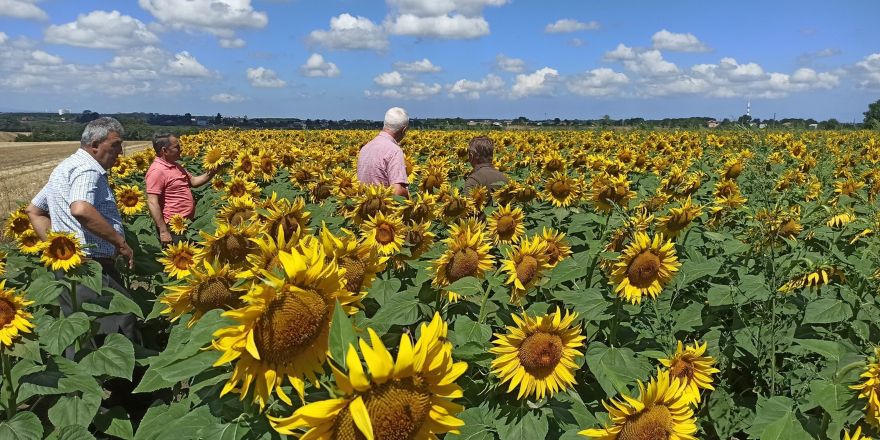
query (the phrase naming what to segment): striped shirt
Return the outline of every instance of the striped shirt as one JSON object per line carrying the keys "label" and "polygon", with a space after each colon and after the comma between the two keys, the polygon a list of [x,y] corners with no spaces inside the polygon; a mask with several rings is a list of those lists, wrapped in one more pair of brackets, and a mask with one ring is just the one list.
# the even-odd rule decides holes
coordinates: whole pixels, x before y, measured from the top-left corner
{"label": "striped shirt", "polygon": [[394,184],[408,184],[404,155],[402,149],[390,134],[382,131],[375,138],[363,146],[359,153],[357,164],[357,176],[360,183],[367,184],[379,184],[387,186]]}
{"label": "striped shirt", "polygon": [[83,245],[85,254],[94,258],[111,257],[115,255],[115,246],[82,227],[78,220],[71,214],[70,205],[77,201],[83,201],[93,205],[96,209],[110,224],[117,233],[124,236],[122,220],[118,210],[114,194],[109,185],[104,168],[89,154],[84,150],[78,148],[75,153],[60,163],[52,172],[47,183],[31,202],[35,206],[49,213],[52,231],[74,233]]}

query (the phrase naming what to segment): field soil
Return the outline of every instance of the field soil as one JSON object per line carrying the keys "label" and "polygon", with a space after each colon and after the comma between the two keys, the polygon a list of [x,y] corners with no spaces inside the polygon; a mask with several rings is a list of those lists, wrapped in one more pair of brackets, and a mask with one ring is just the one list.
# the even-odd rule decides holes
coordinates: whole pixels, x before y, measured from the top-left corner
{"label": "field soil", "polygon": [[[79,142],[72,141],[35,143],[29,142],[0,142],[0,216],[5,219],[9,212],[17,208],[20,204],[28,202],[42,187],[46,182],[51,171],[59,162],[73,153],[79,146]],[[125,154],[130,154],[148,147],[148,142],[139,141],[125,144]]]}
{"label": "field soil", "polygon": [[24,134],[27,135],[30,133],[26,132],[0,132],[0,142],[10,142],[14,141],[16,137],[20,134]]}

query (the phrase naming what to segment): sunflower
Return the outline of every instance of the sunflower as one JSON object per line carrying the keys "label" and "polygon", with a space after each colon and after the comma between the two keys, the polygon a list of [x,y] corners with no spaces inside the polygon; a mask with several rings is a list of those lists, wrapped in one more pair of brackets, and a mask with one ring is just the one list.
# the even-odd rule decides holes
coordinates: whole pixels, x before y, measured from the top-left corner
{"label": "sunflower", "polygon": [[486,271],[492,270],[494,257],[490,254],[491,246],[485,239],[482,231],[481,224],[477,223],[479,230],[473,230],[468,222],[462,222],[452,227],[449,236],[445,241],[448,249],[433,263],[435,275],[433,283],[437,287],[444,287],[464,277],[471,276],[478,278],[483,278]]}
{"label": "sunflower", "polygon": [[421,192],[428,193],[432,193],[448,183],[448,164],[445,158],[430,158],[421,170],[422,177],[418,186]]}
{"label": "sunflower", "polygon": [[693,205],[690,196],[678,207],[674,208],[670,208],[667,216],[657,217],[657,231],[664,234],[670,238],[675,238],[697,217],[701,215],[702,211],[701,207]]}
{"label": "sunflower", "polygon": [[345,289],[352,294],[365,294],[371,285],[378,273],[382,272],[385,268],[386,257],[380,257],[376,248],[364,242],[359,242],[354,234],[346,229],[342,229],[343,237],[336,237],[324,223],[320,236],[320,241],[329,260],[335,260],[345,271],[344,275]]}
{"label": "sunflower", "polygon": [[5,289],[6,279],[0,280],[0,345],[10,348],[13,346],[14,340],[22,333],[30,333],[35,326],[30,320],[34,318],[30,313],[23,309],[33,303],[33,301],[28,301],[22,296],[17,295],[14,288]]}
{"label": "sunflower", "polygon": [[164,265],[164,270],[169,276],[177,279],[181,279],[189,275],[196,262],[195,256],[198,255],[198,249],[192,244],[185,241],[181,241],[176,244],[168,245],[163,251],[163,256],[156,261]]}
{"label": "sunflower", "polygon": [[793,239],[797,237],[803,230],[803,226],[800,222],[800,207],[796,205],[788,212],[781,213],[778,219],[778,225],[774,228],[777,235],[784,238]]}
{"label": "sunflower", "polygon": [[843,272],[836,268],[831,266],[824,265],[815,268],[807,273],[803,275],[794,278],[786,283],[778,289],[779,292],[788,293],[804,288],[819,289],[821,286],[826,285],[836,277],[841,283],[845,281],[845,276]]}
{"label": "sunflower", "polygon": [[21,234],[17,239],[19,249],[22,253],[35,255],[41,251],[42,241],[34,229],[30,229]]}
{"label": "sunflower", "polygon": [[478,214],[482,213],[485,208],[490,201],[489,190],[486,186],[479,185],[472,188],[467,194],[470,198],[473,212]]}
{"label": "sunflower", "polygon": [[333,179],[325,173],[321,173],[315,181],[309,184],[307,188],[312,202],[315,203],[322,203],[331,196],[333,195]]}
{"label": "sunflower", "polygon": [[522,209],[518,207],[512,209],[510,205],[502,205],[490,215],[487,222],[489,231],[493,237],[493,241],[496,245],[501,244],[516,243],[521,239],[524,234],[524,215]]}
{"label": "sunflower", "polygon": [[305,235],[311,232],[308,224],[311,217],[311,213],[305,209],[305,200],[301,197],[292,200],[286,199],[276,199],[274,193],[270,200],[274,200],[267,209],[268,213],[265,220],[265,226],[264,231],[269,233],[271,236],[275,236],[280,228],[284,229],[285,236],[290,237],[297,235]]}
{"label": "sunflower", "polygon": [[214,234],[209,234],[203,231],[200,233],[204,240],[203,246],[197,258],[210,261],[218,260],[221,264],[227,264],[235,268],[240,268],[245,265],[247,255],[257,248],[250,240],[257,236],[259,231],[259,225],[249,225],[231,226],[225,223],[219,223]]}
{"label": "sunflower", "polygon": [[249,197],[238,197],[229,199],[226,205],[222,207],[217,215],[216,221],[226,223],[234,227],[242,225],[250,225],[258,219],[256,205],[253,199]]}
{"label": "sunflower", "polygon": [[431,227],[431,222],[424,222],[420,223],[411,223],[406,230],[406,237],[405,244],[406,248],[409,252],[409,256],[403,259],[410,260],[417,259],[427,251],[431,247],[434,242],[435,234],[430,231]]}
{"label": "sunflower", "polygon": [[224,158],[223,151],[221,147],[213,147],[206,151],[202,159],[202,164],[204,169],[211,171],[216,170],[221,164]]}
{"label": "sunflower", "polygon": [[346,357],[347,375],[331,364],[334,377],[341,396],[311,403],[299,408],[289,417],[269,419],[274,429],[283,435],[300,436],[299,430],[307,430],[302,439],[430,439],[444,433],[457,434],[464,422],[455,416],[464,408],[451,400],[462,396],[462,389],[455,382],[467,369],[467,363],[453,361],[451,344],[446,341],[447,329],[446,324],[436,312],[430,324],[421,326],[421,336],[414,345],[408,333],[401,335],[396,361],[375,332],[369,328],[370,343],[361,339],[359,345],[369,371],[367,375],[353,344],[349,345]]}
{"label": "sunflower", "polygon": [[630,182],[626,174],[622,174],[615,176],[605,173],[595,177],[591,183],[590,198],[596,210],[601,213],[607,214],[613,211],[613,206],[616,205],[626,209],[630,200],[636,195],[635,192],[630,190]]}
{"label": "sunflower", "polygon": [[115,195],[117,202],[117,206],[124,215],[132,216],[141,212],[146,205],[143,191],[136,185],[122,185],[115,190]]}
{"label": "sunflower", "polygon": [[459,189],[455,187],[444,186],[441,190],[439,196],[439,213],[442,218],[447,221],[454,221],[463,217],[472,211],[471,200],[466,196],[461,194]]}
{"label": "sunflower", "polygon": [[552,228],[543,227],[542,232],[541,239],[547,243],[547,249],[546,253],[547,257],[547,263],[550,268],[554,267],[561,261],[571,255],[571,248],[565,239],[565,234],[562,232]]}
{"label": "sunflower", "polygon": [[0,277],[4,276],[6,272],[6,264],[8,256],[7,252],[0,250]]}
{"label": "sunflower", "polygon": [[862,436],[862,431],[861,426],[857,426],[852,435],[850,435],[848,431],[844,431],[844,440],[873,440],[869,437]]}
{"label": "sunflower", "polygon": [[185,218],[179,214],[174,214],[169,218],[168,222],[168,226],[170,230],[173,234],[179,235],[183,235],[186,231],[189,220]]}
{"label": "sunflower", "polygon": [[511,296],[510,303],[519,304],[523,297],[543,276],[550,267],[547,261],[547,243],[540,236],[536,236],[531,239],[524,240],[507,252],[507,258],[501,261],[501,269],[509,274],[506,283],[511,285]]}
{"label": "sunflower", "polygon": [[555,207],[567,207],[573,204],[576,200],[579,194],[577,181],[565,173],[560,171],[556,171],[547,179],[544,187],[543,198],[551,203]]}
{"label": "sunflower", "polygon": [[301,241],[301,236],[297,233],[290,237],[286,236],[283,228],[279,228],[276,232],[276,235],[272,235],[267,231],[262,233],[259,237],[251,238],[252,243],[258,248],[247,256],[248,268],[239,274],[239,278],[259,282],[258,277],[262,270],[271,271],[280,270],[282,267],[278,255],[279,251],[284,251],[289,252]]}
{"label": "sunflower", "polygon": [[32,229],[30,219],[24,211],[23,207],[12,212],[7,219],[4,230],[4,235],[8,238],[15,239],[27,231]]}
{"label": "sunflower", "polygon": [[338,199],[343,200],[354,196],[358,193],[359,184],[356,175],[353,171],[341,167],[333,168],[332,175],[332,192]]}
{"label": "sunflower", "polygon": [[578,369],[574,358],[582,356],[581,349],[586,338],[582,334],[580,326],[573,324],[578,314],[566,310],[564,315],[557,306],[555,313],[533,317],[524,312],[521,318],[515,314],[511,316],[516,325],[506,327],[507,332],[503,334],[495,334],[494,346],[489,351],[497,356],[492,362],[492,373],[500,379],[501,383],[508,383],[508,393],[519,387],[517,400],[532,396],[537,399],[549,397],[574,386],[575,382],[574,372]]}
{"label": "sunflower", "polygon": [[192,311],[193,315],[186,326],[191,327],[207,312],[214,309],[230,310],[242,306],[241,293],[235,288],[237,273],[227,265],[222,265],[217,262],[212,263],[206,260],[199,265],[192,267],[183,284],[168,287],[168,291],[159,301],[167,306],[161,313],[171,315],[171,320],[175,321],[185,314]]}
{"label": "sunflower", "polygon": [[260,190],[256,183],[249,180],[244,176],[240,175],[236,175],[227,182],[225,186],[226,198],[229,199],[244,197],[255,198],[259,197]]}
{"label": "sunflower", "polygon": [[852,385],[848,388],[859,392],[858,398],[867,400],[864,408],[865,412],[865,420],[871,425],[880,429],[880,347],[875,347],[873,362],[867,364],[864,371],[860,376],[860,380],[858,384]]}
{"label": "sunflower", "polygon": [[844,227],[856,219],[856,217],[853,213],[849,212],[842,212],[834,215],[826,221],[826,225],[831,228],[840,229]]}
{"label": "sunflower", "polygon": [[702,389],[714,390],[712,375],[721,371],[714,368],[715,360],[710,356],[705,355],[707,343],[684,346],[682,342],[678,341],[676,352],[669,358],[659,359],[660,363],[668,369],[671,376],[682,381],[684,389],[682,398],[688,400],[692,403],[697,404],[701,401],[700,393]]}
{"label": "sunflower", "polygon": [[245,150],[239,152],[234,162],[232,171],[236,174],[248,179],[255,177],[257,171],[252,159],[251,158],[251,153]]}
{"label": "sunflower", "polygon": [[395,214],[385,216],[382,212],[378,212],[374,217],[372,217],[361,225],[362,233],[362,239],[367,243],[376,248],[380,255],[387,256],[397,253],[400,249],[404,242],[405,229],[399,216]]}
{"label": "sunflower", "polygon": [[66,272],[79,266],[83,263],[85,256],[78,238],[72,233],[68,232],[49,232],[46,240],[41,243],[41,260],[45,266],[54,270],[62,270]]}
{"label": "sunflower", "polygon": [[742,173],[744,166],[743,161],[739,158],[732,158],[727,160],[719,172],[722,179],[732,180],[737,178]]}
{"label": "sunflower", "polygon": [[640,303],[644,295],[655,298],[678,270],[681,264],[677,259],[674,244],[671,240],[665,242],[662,234],[654,235],[653,240],[645,233],[638,233],[620,256],[614,266],[611,277],[611,284],[615,286],[615,292],[622,298],[634,304]]}
{"label": "sunflower", "polygon": [[384,214],[389,214],[398,208],[396,203],[392,198],[392,192],[391,188],[383,185],[361,185],[360,190],[361,194],[354,198],[355,205],[350,213],[351,221],[356,224],[360,224],[380,212]]}
{"label": "sunflower", "polygon": [[433,221],[437,215],[438,198],[435,194],[419,193],[408,199],[404,200],[403,204],[398,211],[405,223],[415,222],[418,223]]}
{"label": "sunflower", "polygon": [[271,150],[263,149],[257,157],[257,162],[258,166],[256,167],[255,172],[262,181],[271,181],[275,176],[277,169],[277,159]]}
{"label": "sunflower", "polygon": [[638,382],[639,396],[635,398],[623,394],[620,399],[612,399],[608,402],[603,402],[603,406],[608,410],[611,426],[583,430],[578,434],[595,439],[608,440],[641,439],[695,440],[696,426],[693,412],[688,401],[684,398],[685,388],[678,378],[670,377],[669,371],[659,371],[656,378],[652,378],[646,387],[641,381]]}
{"label": "sunflower", "polygon": [[328,352],[329,332],[335,305],[338,301],[347,314],[354,314],[360,300],[359,294],[351,294],[345,290],[344,271],[332,260],[328,262],[320,242],[316,240],[301,241],[297,249],[278,254],[284,272],[277,275],[267,271],[261,273],[262,282],[255,284],[243,298],[245,307],[225,312],[224,316],[234,319],[236,324],[214,332],[213,348],[224,353],[216,362],[215,367],[235,360],[234,372],[220,393],[238,392],[242,401],[254,387],[252,400],[263,408],[273,392],[288,405],[293,404],[282,388],[286,378],[297,392],[300,399],[304,398],[304,378],[319,387],[316,375],[321,373]]}

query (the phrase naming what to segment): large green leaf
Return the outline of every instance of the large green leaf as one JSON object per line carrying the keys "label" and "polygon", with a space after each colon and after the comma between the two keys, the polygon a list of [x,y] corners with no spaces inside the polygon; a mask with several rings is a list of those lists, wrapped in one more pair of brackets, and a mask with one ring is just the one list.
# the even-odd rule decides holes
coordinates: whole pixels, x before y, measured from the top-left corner
{"label": "large green leaf", "polygon": [[61,396],[54,406],[48,410],[48,417],[54,426],[58,427],[62,427],[70,425],[77,425],[87,427],[91,424],[92,420],[95,416],[100,405],[101,399],[100,395],[89,394],[85,394],[81,397],[71,396]]}
{"label": "large green leaf", "polygon": [[749,429],[752,438],[763,440],[779,440],[783,439],[800,440],[810,438],[797,418],[794,401],[789,398],[781,396],[777,396],[768,399],[764,398],[759,399],[756,410],[756,415]]}
{"label": "large green leaf", "polygon": [[406,325],[411,324],[418,320],[419,316],[419,300],[414,293],[401,292],[388,300],[385,305],[380,308],[373,317],[368,320],[369,326],[381,334],[388,330],[392,325]]}
{"label": "large green leaf", "polygon": [[59,428],[56,428],[45,440],[90,440],[95,439],[95,436],[89,432],[88,428],[80,425],[70,425]]}
{"label": "large green leaf", "polygon": [[88,354],[80,361],[80,366],[84,368],[86,372],[95,376],[104,375],[123,378],[131,380],[135,361],[134,348],[130,340],[120,334],[112,334],[107,336],[103,344],[99,349]]}
{"label": "large green leaf", "polygon": [[455,346],[460,346],[472,342],[485,346],[489,344],[489,341],[492,335],[492,330],[490,326],[486,324],[481,324],[473,320],[466,316],[458,316],[453,325],[453,332],[450,337],[451,340]]}
{"label": "large green leaf", "polygon": [[82,304],[83,310],[95,313],[99,315],[124,314],[129,313],[133,314],[140,318],[144,317],[142,309],[135,301],[121,293],[109,288],[104,288],[104,294]]}
{"label": "large green leaf", "polygon": [[484,293],[483,284],[483,280],[468,276],[460,279],[443,288],[444,291],[454,292],[466,298],[482,297]]}
{"label": "large green leaf", "polygon": [[76,340],[76,338],[87,332],[90,327],[90,321],[87,315],[82,312],[77,312],[69,316],[60,318],[54,321],[47,327],[43,329],[38,328],[37,331],[40,340],[47,352],[53,355],[59,355]]}
{"label": "large green leaf", "polygon": [[566,307],[572,309],[580,314],[580,318],[586,321],[604,321],[613,318],[613,314],[607,312],[614,302],[606,297],[599,288],[586,288],[579,290],[564,290],[551,292],[554,297],[564,302]]}
{"label": "large green leaf", "polygon": [[627,389],[627,387],[635,385],[637,380],[646,381],[650,375],[651,366],[644,358],[636,357],[634,352],[628,348],[622,347],[609,347],[600,342],[591,342],[585,355],[587,365],[607,395],[612,396]]}
{"label": "large green leaf", "polygon": [[25,291],[25,295],[29,300],[34,301],[36,306],[56,303],[56,298],[62,294],[67,294],[66,282],[56,280],[53,275],[48,277],[42,277],[34,279]]}
{"label": "large green leaf", "polygon": [[222,423],[218,423],[203,427],[200,432],[200,438],[216,440],[240,440],[251,432],[250,427],[242,423],[230,423],[226,424]]}
{"label": "large green leaf", "polygon": [[483,405],[469,408],[458,414],[457,417],[464,421],[464,426],[460,427],[460,435],[448,434],[446,438],[460,440],[494,440],[495,436],[493,430],[495,423],[495,412]]}
{"label": "large green leaf", "polygon": [[102,266],[96,261],[92,260],[88,260],[86,264],[67,274],[68,278],[77,282],[78,283],[83,285],[100,295],[103,285],[102,277],[103,271]]}
{"label": "large green leaf", "polygon": [[43,437],[43,427],[38,417],[33,412],[19,412],[10,419],[0,423],[0,439],[7,440],[41,440]]}
{"label": "large green leaf", "polygon": [[131,440],[134,436],[132,424],[128,415],[125,410],[120,407],[113,407],[105,413],[99,413],[95,418],[93,424],[99,431],[111,436],[125,440]]}
{"label": "large green leaf", "polygon": [[829,298],[823,298],[809,302],[807,305],[802,323],[805,324],[822,324],[840,322],[844,321],[852,317],[853,313],[850,305],[843,302],[837,299]]}
{"label": "large green leaf", "polygon": [[376,278],[368,291],[367,298],[371,298],[377,301],[380,306],[384,305],[389,299],[394,297],[400,290],[401,286],[401,281],[398,279],[387,279]]}
{"label": "large green leaf", "polygon": [[858,417],[860,412],[857,405],[853,404],[854,396],[853,391],[849,389],[847,385],[837,382],[830,381],[825,379],[818,379],[810,382],[809,406],[814,407],[818,406],[825,410],[829,416],[829,424],[827,432],[830,434],[842,432],[841,431],[851,415]]}
{"label": "large green leaf", "polygon": [[497,420],[495,426],[501,439],[543,439],[547,437],[549,427],[547,418],[543,415],[535,411],[525,411],[520,417]]}
{"label": "large green leaf", "polygon": [[329,336],[329,350],[332,358],[341,366],[345,369],[346,363],[346,356],[349,345],[357,347],[357,337],[350,319],[342,306],[336,300]]}
{"label": "large green leaf", "polygon": [[178,420],[185,416],[189,411],[189,405],[185,403],[175,403],[171,405],[156,405],[149,408],[141,422],[137,431],[134,436],[134,440],[161,440],[174,437],[164,435],[173,421]]}

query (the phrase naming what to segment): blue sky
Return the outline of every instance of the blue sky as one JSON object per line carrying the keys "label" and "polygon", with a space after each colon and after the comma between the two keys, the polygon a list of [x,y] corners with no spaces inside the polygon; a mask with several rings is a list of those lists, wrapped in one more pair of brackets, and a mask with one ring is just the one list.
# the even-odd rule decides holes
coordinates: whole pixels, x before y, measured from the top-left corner
{"label": "blue sky", "polygon": [[379,119],[390,105],[404,106],[413,117],[528,118],[671,117],[739,117],[750,99],[754,117],[809,117],[859,121],[868,104],[880,98],[880,29],[873,21],[880,16],[880,1],[743,1],[727,4],[695,1],[513,0],[128,0],[124,1],[0,0],[0,111],[89,110],[108,113],[130,111],[342,119]]}

